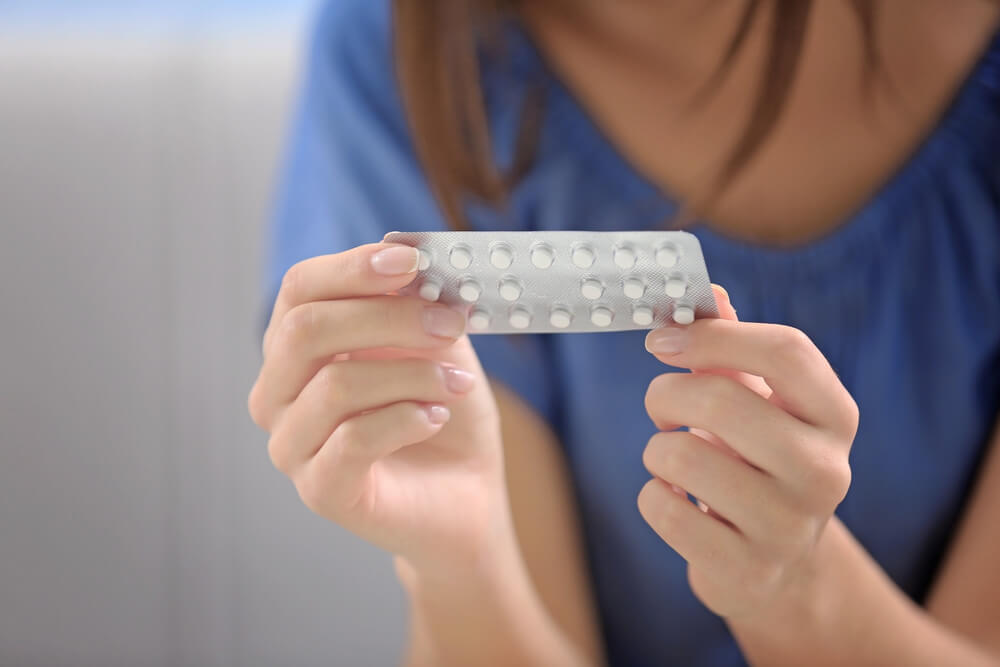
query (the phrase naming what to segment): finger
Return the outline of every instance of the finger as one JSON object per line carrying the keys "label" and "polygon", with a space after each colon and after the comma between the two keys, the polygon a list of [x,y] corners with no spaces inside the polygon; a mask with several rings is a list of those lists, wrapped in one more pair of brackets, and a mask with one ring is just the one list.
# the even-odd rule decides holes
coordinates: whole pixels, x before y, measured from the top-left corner
{"label": "finger", "polygon": [[269,451],[273,463],[280,470],[287,473],[311,459],[334,430],[342,423],[356,415],[399,402],[448,403],[468,393],[476,383],[473,373],[425,359],[403,359],[405,360],[349,361],[332,363],[323,367],[309,382],[297,398],[282,413],[269,441]]}
{"label": "finger", "polygon": [[357,506],[366,490],[369,470],[375,462],[405,447],[422,442],[435,435],[450,418],[449,409],[442,405],[429,405],[412,402],[404,402],[390,405],[372,412],[356,416],[340,424],[317,453],[295,478],[297,488],[304,503],[315,512],[326,515],[335,510]]}
{"label": "finger", "polygon": [[769,476],[715,447],[696,435],[684,431],[654,434],[643,453],[643,463],[649,472],[665,482],[678,486],[694,496],[751,539],[766,539],[769,535],[781,531],[786,522],[782,512],[784,497]]}
{"label": "finger", "polygon": [[[717,369],[700,369],[694,372],[707,372],[730,377],[753,390],[761,396],[770,397],[773,393],[771,389],[761,377],[738,370],[727,368],[719,368]],[[736,310],[732,305],[727,291],[720,285],[712,284],[713,293],[721,319],[732,321],[738,321]]]}
{"label": "finger", "polygon": [[781,325],[737,322],[720,319],[701,319],[685,327],[667,327],[650,332],[646,340],[647,349],[665,363],[694,370],[725,368],[734,369],[762,377],[790,413],[808,423],[840,433],[853,430],[856,425],[856,406],[825,358],[805,334],[797,329]]}
{"label": "finger", "polygon": [[301,261],[286,272],[273,309],[271,319],[264,337],[264,351],[268,349],[275,327],[290,310],[304,303],[383,294],[395,291],[410,283],[416,275],[419,255],[415,248],[398,244],[377,243],[360,246],[341,253],[319,256]]}
{"label": "finger", "polygon": [[720,316],[720,318],[733,321],[738,320],[735,308],[732,306],[728,292],[723,286],[713,283],[711,286]]}
{"label": "finger", "polygon": [[662,539],[690,564],[710,572],[733,572],[740,561],[748,556],[748,547],[744,538],[731,528],[700,510],[685,498],[673,492],[666,483],[657,478],[646,483],[638,495],[638,507],[643,518]]}
{"label": "finger", "polygon": [[659,431],[668,431],[684,426],[702,429],[716,436],[751,464],[784,479],[790,478],[804,463],[797,444],[807,440],[816,441],[823,436],[812,427],[803,423],[750,389],[727,377],[709,374],[667,373],[656,378],[650,383],[645,399],[645,408]]}
{"label": "finger", "polygon": [[257,381],[251,393],[251,409],[259,423],[266,426],[268,417],[293,400],[313,375],[335,355],[356,350],[387,347],[426,349],[443,348],[453,343],[464,331],[465,315],[445,306],[429,303],[415,298],[392,296],[371,297],[306,303],[289,312],[272,342],[271,349],[264,361]]}

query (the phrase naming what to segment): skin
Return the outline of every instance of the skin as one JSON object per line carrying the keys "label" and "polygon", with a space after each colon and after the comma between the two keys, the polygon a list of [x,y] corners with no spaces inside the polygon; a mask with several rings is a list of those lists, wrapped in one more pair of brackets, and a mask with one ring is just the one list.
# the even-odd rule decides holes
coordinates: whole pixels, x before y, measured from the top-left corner
{"label": "skin", "polygon": [[[457,318],[451,331],[427,332],[428,313],[443,308],[393,294],[415,277],[416,254],[383,243],[299,263],[286,277],[264,340],[264,363],[248,400],[252,418],[271,435],[268,448],[275,465],[293,481],[307,507],[391,552],[411,606],[411,665],[599,665],[603,659],[569,480],[558,441],[546,424],[512,393],[487,381]],[[638,510],[657,534],[688,561],[690,586],[700,601],[726,621],[750,663],[772,665],[832,664],[1000,665],[1000,486],[1000,437],[994,435],[980,477],[925,608],[906,599],[833,514],[851,482],[848,457],[858,420],[857,406],[807,336],[790,327],[739,322],[724,290],[716,292],[722,318],[649,334],[646,347],[659,361],[695,372],[659,376],[649,385],[645,408],[658,429],[642,455],[651,478],[637,499]],[[926,134],[998,22],[1000,7],[988,1],[885,3],[879,33],[887,70],[906,95],[906,111],[884,126],[872,121],[889,108],[860,95],[851,24],[837,2],[818,2],[799,82],[773,139],[713,208],[712,224],[736,236],[781,245],[817,238],[868,197]],[[690,1],[604,3],[530,3],[526,21],[550,60],[627,157],[664,188],[691,198],[738,132],[740,113],[752,88],[752,65],[740,65],[704,112],[681,124],[684,99],[707,74],[735,20],[734,2],[703,11]],[[685,502],[675,488],[699,497],[700,508]],[[372,258],[394,247],[391,262]],[[833,113],[839,132],[826,132]]]}

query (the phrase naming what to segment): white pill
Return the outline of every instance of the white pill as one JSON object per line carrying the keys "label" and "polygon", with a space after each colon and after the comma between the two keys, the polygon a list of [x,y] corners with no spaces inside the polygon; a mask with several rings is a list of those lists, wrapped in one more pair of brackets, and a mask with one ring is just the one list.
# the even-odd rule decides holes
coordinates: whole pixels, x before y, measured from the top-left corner
{"label": "white pill", "polygon": [[595,325],[601,327],[605,327],[610,325],[613,319],[613,313],[608,308],[602,307],[596,307],[591,312],[591,322]]}
{"label": "white pill", "polygon": [[551,247],[544,245],[539,245],[532,249],[531,254],[531,260],[534,266],[541,269],[547,269],[553,264],[554,258],[554,253]]}
{"label": "white pill", "polygon": [[568,327],[572,321],[572,314],[563,308],[554,308],[551,312],[549,321],[552,326],[561,329]]}
{"label": "white pill", "polygon": [[481,288],[479,284],[472,280],[465,280],[460,284],[459,291],[459,295],[464,301],[472,303],[477,301],[481,295]]}
{"label": "white pill", "polygon": [[512,279],[503,279],[499,286],[499,293],[502,298],[507,301],[515,301],[521,296],[522,290],[521,285],[516,281]]}
{"label": "white pill", "polygon": [[467,248],[462,246],[457,246],[452,249],[449,254],[449,260],[451,265],[458,269],[466,269],[471,265],[472,259],[471,251]]}
{"label": "white pill", "polygon": [[635,324],[642,326],[649,326],[653,321],[653,310],[646,306],[636,306],[633,311],[632,315],[632,319]]}
{"label": "white pill", "polygon": [[602,296],[604,289],[600,281],[593,279],[586,279],[581,284],[581,294],[586,298],[592,300],[598,299]]}
{"label": "white pill", "polygon": [[673,244],[667,244],[657,249],[655,257],[657,264],[664,267],[672,267],[677,263],[679,256],[679,251]]}
{"label": "white pill", "polygon": [[694,320],[694,312],[692,308],[688,306],[681,305],[676,307],[673,314],[673,318],[676,323],[684,325],[691,324]]}
{"label": "white pill", "polygon": [[633,249],[625,246],[615,248],[614,255],[614,262],[619,268],[626,269],[632,268],[636,261],[636,255]]}
{"label": "white pill", "polygon": [[468,321],[470,328],[478,330],[484,330],[489,326],[491,319],[488,313],[481,309],[474,309],[469,316]]}
{"label": "white pill", "polygon": [[579,268],[588,268],[595,262],[595,256],[593,251],[587,246],[577,246],[572,253],[572,263]]}
{"label": "white pill", "polygon": [[431,257],[429,252],[420,248],[419,252],[418,269],[422,271],[428,269],[431,263]]}
{"label": "white pill", "polygon": [[509,322],[511,326],[517,329],[525,329],[531,324],[531,315],[526,309],[518,307],[511,310],[509,317]]}
{"label": "white pill", "polygon": [[665,284],[665,293],[672,298],[680,298],[687,292],[687,282],[682,278],[678,278],[674,277],[667,280]]}
{"label": "white pill", "polygon": [[509,267],[513,260],[513,252],[509,247],[500,245],[502,246],[495,246],[490,253],[490,261],[493,266],[499,269],[505,269]]}
{"label": "white pill", "polygon": [[626,297],[632,299],[639,299],[645,294],[645,284],[638,278],[630,278],[625,280],[623,287],[623,290]]}
{"label": "white pill", "polygon": [[419,296],[424,299],[430,301],[437,301],[440,296],[441,290],[441,286],[434,282],[428,281],[423,283],[419,289]]}

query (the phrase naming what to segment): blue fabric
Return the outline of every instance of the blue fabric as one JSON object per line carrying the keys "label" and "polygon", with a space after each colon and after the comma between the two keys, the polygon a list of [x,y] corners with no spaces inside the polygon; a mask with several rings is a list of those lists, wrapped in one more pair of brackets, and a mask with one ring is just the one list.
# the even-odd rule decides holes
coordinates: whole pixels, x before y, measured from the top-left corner
{"label": "blue fabric", "polygon": [[[714,281],[726,285],[742,319],[789,324],[806,331],[823,351],[861,407],[861,425],[852,455],[854,485],[837,513],[903,591],[919,602],[925,595],[968,493],[1000,404],[1000,37],[996,38],[933,133],[873,199],[828,237],[790,251],[741,243],[703,227],[696,228]],[[649,529],[636,511],[636,495],[647,478],[639,454],[654,430],[642,406],[648,381],[667,370],[643,350],[643,332],[473,338],[487,372],[517,390],[559,432],[574,479],[609,657],[613,665],[728,665],[744,663],[723,622],[704,609],[688,590],[684,562]],[[300,259],[379,240],[386,231],[444,229],[443,219],[429,192],[411,146],[392,69],[391,20],[388,0],[339,0],[328,3],[316,27],[271,244],[269,294],[273,294],[285,269]],[[530,41],[514,30],[508,63],[483,65],[495,142],[501,154],[509,155],[515,124],[514,103],[528,82],[547,80],[550,87],[537,163],[518,187],[505,214],[477,209],[473,216],[476,228],[557,229],[654,229],[674,211],[674,204],[623,159],[544,64]]]}

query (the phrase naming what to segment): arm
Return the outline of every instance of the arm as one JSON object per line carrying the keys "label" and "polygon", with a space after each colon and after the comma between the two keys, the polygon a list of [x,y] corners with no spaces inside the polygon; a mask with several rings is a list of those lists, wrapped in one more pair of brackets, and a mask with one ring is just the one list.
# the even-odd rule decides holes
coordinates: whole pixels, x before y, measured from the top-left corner
{"label": "arm", "polygon": [[407,663],[411,665],[448,664],[513,664],[566,665],[601,664],[602,653],[594,608],[591,598],[571,487],[555,435],[534,411],[510,391],[494,382],[494,391],[500,411],[510,503],[518,544],[498,558],[480,578],[465,582],[429,581],[418,576],[405,562],[397,560],[397,570],[411,601],[411,632]]}
{"label": "arm", "polygon": [[924,610],[905,597],[891,582],[837,520],[832,521],[817,548],[812,587],[752,623],[738,622],[730,624],[746,655],[756,664],[817,664],[817,646],[825,664],[1000,665],[1000,473],[1000,431],[993,438],[990,451],[968,509]]}

